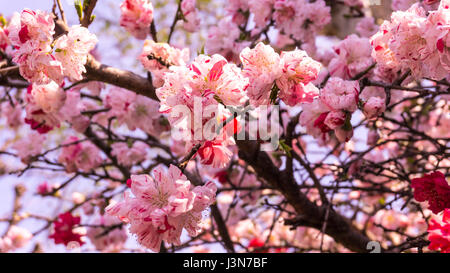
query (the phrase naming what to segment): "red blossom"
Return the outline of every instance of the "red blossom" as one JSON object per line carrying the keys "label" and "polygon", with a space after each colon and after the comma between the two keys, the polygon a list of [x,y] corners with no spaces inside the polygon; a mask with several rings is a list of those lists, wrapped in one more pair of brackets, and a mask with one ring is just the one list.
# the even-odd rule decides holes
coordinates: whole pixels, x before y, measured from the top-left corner
{"label": "red blossom", "polygon": [[430,210],[436,214],[447,208],[450,208],[450,187],[447,182],[443,173],[437,171],[429,174],[425,174],[422,178],[418,178],[412,179],[411,183],[411,187],[414,188],[414,197],[417,201],[421,202],[428,201]]}
{"label": "red blossom", "polygon": [[58,216],[58,220],[54,222],[54,233],[49,236],[49,238],[53,238],[56,244],[63,244],[67,246],[70,242],[77,242],[80,246],[84,244],[81,240],[81,235],[73,232],[74,226],[79,225],[81,218],[79,217],[73,217],[69,211]]}
{"label": "red blossom", "polygon": [[442,217],[442,221],[438,221],[433,218],[430,223],[428,228],[430,244],[428,247],[431,250],[439,250],[443,253],[450,253],[450,209],[445,209]]}

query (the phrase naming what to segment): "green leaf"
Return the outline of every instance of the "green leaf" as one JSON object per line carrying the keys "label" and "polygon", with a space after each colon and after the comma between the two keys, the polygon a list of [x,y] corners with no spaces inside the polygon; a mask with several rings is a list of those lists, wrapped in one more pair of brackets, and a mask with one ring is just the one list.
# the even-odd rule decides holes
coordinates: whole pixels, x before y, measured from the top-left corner
{"label": "green leaf", "polygon": [[292,157],[291,152],[292,148],[287,144],[286,144],[284,139],[280,139],[282,140],[279,140],[279,145],[281,150],[282,149],[288,156],[288,157]]}
{"label": "green leaf", "polygon": [[2,27],[6,27],[7,23],[7,22],[3,15],[0,15],[0,23]]}
{"label": "green leaf", "polygon": [[199,51],[197,51],[197,55],[204,55],[205,53],[205,45],[204,43]]}
{"label": "green leaf", "polygon": [[82,0],[75,0],[74,5],[77,12],[77,14],[80,20],[82,19],[83,15],[83,7],[81,1]]}

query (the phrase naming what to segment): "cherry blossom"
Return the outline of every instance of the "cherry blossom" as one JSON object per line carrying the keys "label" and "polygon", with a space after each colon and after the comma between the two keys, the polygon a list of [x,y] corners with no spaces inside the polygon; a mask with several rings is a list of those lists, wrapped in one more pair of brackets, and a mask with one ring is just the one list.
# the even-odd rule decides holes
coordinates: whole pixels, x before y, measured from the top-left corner
{"label": "cherry blossom", "polygon": [[135,37],[138,39],[144,40],[149,32],[149,29],[153,19],[153,6],[151,2],[147,0],[125,0],[120,6],[121,13],[120,20],[120,25],[128,31]]}
{"label": "cherry blossom", "polygon": [[79,25],[75,25],[70,27],[67,34],[65,34],[57,39],[55,43],[55,58],[62,63],[64,75],[68,77],[72,81],[78,81],[83,79],[82,74],[87,71],[84,66],[87,60],[87,56],[89,53],[95,46],[98,41],[95,34],[90,33],[88,29]]}
{"label": "cherry blossom", "polygon": [[445,209],[442,216],[442,220],[438,219],[431,219],[428,229],[428,234],[429,232],[428,238],[431,242],[428,248],[432,250],[440,250],[441,253],[450,253],[450,239],[449,235],[450,223],[450,209]]}
{"label": "cherry blossom", "polygon": [[6,234],[3,238],[0,238],[0,252],[8,252],[26,246],[28,242],[32,239],[33,235],[26,229],[15,225],[11,225],[13,226],[10,226]]}
{"label": "cherry blossom", "polygon": [[216,187],[211,181],[202,186],[197,186],[191,190],[191,184],[184,174],[176,167],[171,165],[166,173],[162,167],[158,167],[153,171],[154,179],[148,175],[131,175],[131,191],[134,197],[127,193],[125,195],[125,200],[116,204],[111,204],[106,210],[111,215],[120,217],[124,221],[130,224],[130,232],[137,235],[139,243],[152,250],[158,253],[162,240],[179,246],[181,233],[183,227],[187,230],[190,236],[195,236],[201,229],[202,211],[214,202]]}
{"label": "cherry blossom", "polygon": [[422,178],[416,178],[411,180],[411,186],[414,190],[414,197],[417,201],[421,202],[428,201],[430,210],[431,210],[436,214],[440,212],[445,209],[450,208],[450,187],[447,182],[444,175],[441,172],[437,171],[429,174],[425,174]]}
{"label": "cherry blossom", "polygon": [[[116,252],[120,251],[123,247],[128,238],[125,228],[123,228],[121,221],[115,217],[107,215],[99,215],[92,220],[91,227],[87,228],[86,236],[91,242],[97,250],[105,252]],[[105,228],[99,227],[101,226]]]}
{"label": "cherry blossom", "polygon": [[58,220],[54,222],[54,232],[48,237],[54,240],[55,244],[63,244],[67,246],[71,243],[76,243],[80,246],[84,244],[81,238],[82,236],[81,234],[74,232],[74,228],[80,224],[81,218],[78,216],[74,217],[70,212],[66,212],[58,215]]}
{"label": "cherry blossom", "polygon": [[118,142],[120,143],[115,143],[111,145],[112,150],[111,154],[117,157],[119,164],[126,166],[131,166],[141,162],[146,159],[146,152],[147,144],[140,142],[135,142],[130,148],[129,144],[122,142]]}
{"label": "cherry blossom", "polygon": [[183,0],[181,3],[181,11],[185,20],[187,20],[183,23],[183,27],[186,31],[193,32],[198,31],[200,27],[200,23],[201,23],[197,13],[196,4],[196,0]]}

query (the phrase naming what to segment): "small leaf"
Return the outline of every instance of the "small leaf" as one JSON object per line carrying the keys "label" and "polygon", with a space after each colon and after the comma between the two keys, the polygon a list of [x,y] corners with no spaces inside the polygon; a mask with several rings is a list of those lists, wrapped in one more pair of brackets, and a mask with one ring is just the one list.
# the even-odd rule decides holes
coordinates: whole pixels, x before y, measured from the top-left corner
{"label": "small leaf", "polygon": [[82,19],[83,15],[83,8],[81,2],[81,0],[75,0],[74,5],[77,12],[77,14],[80,20]]}
{"label": "small leaf", "polygon": [[287,157],[292,157],[291,152],[292,148],[287,144],[286,144],[284,139],[281,139],[279,142],[280,148],[289,156]]}

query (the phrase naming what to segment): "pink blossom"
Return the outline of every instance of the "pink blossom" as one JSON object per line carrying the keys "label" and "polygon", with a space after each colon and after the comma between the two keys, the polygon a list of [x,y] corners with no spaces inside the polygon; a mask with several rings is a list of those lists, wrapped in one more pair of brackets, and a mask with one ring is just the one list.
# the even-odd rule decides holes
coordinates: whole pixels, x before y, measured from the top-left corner
{"label": "pink blossom", "polygon": [[121,12],[120,21],[120,25],[128,31],[135,37],[138,39],[144,40],[149,32],[150,26],[152,22],[153,18],[153,7],[151,2],[147,0],[125,0],[120,6]]}
{"label": "pink blossom", "polygon": [[346,81],[336,77],[331,77],[328,81],[324,88],[320,92],[320,100],[331,109],[338,110],[342,110],[346,111],[353,112],[357,109],[358,98],[359,94],[359,85],[358,81]]}
{"label": "pink blossom", "polygon": [[254,14],[254,21],[256,25],[256,27],[261,28],[263,28],[270,19],[272,14],[272,10],[275,0],[249,0],[248,3],[249,8],[250,12]]}
{"label": "pink blossom", "polygon": [[240,55],[240,58],[243,65],[243,75],[249,78],[249,82],[250,84],[247,90],[250,101],[254,106],[265,105],[269,104],[269,98],[271,90],[275,80],[279,78],[281,74],[280,57],[270,45],[265,45],[260,42],[253,49],[247,48],[243,49]]}
{"label": "pink blossom", "polygon": [[273,18],[278,29],[282,31],[288,36],[292,36],[294,39],[306,42],[311,41],[316,33],[320,29],[331,21],[330,8],[326,6],[325,1],[321,0],[312,2],[305,0],[275,0]]}
{"label": "pink blossom", "polygon": [[161,134],[162,130],[168,130],[161,125],[161,116],[158,111],[158,103],[155,101],[149,98],[124,89],[116,88],[111,88],[105,98],[104,101],[104,106],[111,109],[108,114],[117,118],[120,123],[125,123],[129,129],[134,131],[139,128],[145,132],[156,136]]}
{"label": "pink blossom", "polygon": [[63,89],[59,85],[52,81],[49,84],[43,85],[32,84],[31,94],[33,102],[46,113],[57,113],[61,108],[64,104],[66,99],[66,95]]}
{"label": "pink blossom", "polygon": [[301,83],[295,84],[291,81],[284,77],[277,80],[277,86],[281,89],[278,95],[280,99],[288,105],[293,106],[297,105],[302,102],[311,102],[319,93],[319,89],[315,85],[311,83],[305,84]]}
{"label": "pink blossom", "polygon": [[373,62],[371,56],[372,49],[370,43],[369,39],[365,38],[360,38],[356,35],[352,34],[333,47],[335,52],[336,52],[337,56],[330,61],[328,68],[331,76],[338,77],[343,78],[341,79],[349,80],[358,74],[362,72],[372,65]]}
{"label": "pink blossom", "polygon": [[[108,215],[100,215],[95,217],[91,224],[92,226],[87,229],[86,235],[90,240],[97,250],[104,252],[119,252],[123,247],[128,238],[127,233],[120,220],[115,217]],[[105,234],[106,230],[108,232]],[[101,226],[103,227],[96,227]]]}
{"label": "pink blossom", "polygon": [[329,138],[328,133],[331,129],[324,124],[327,114],[332,110],[326,106],[319,98],[315,98],[312,103],[301,103],[302,108],[302,112],[299,118],[299,123],[306,128],[307,133],[312,136],[316,138],[321,138],[324,142]]}
{"label": "pink blossom", "polygon": [[39,50],[35,50],[33,44],[38,43],[38,41],[30,40],[26,45],[20,48],[15,51],[13,57],[13,61],[19,65],[19,69],[20,73],[24,78],[33,83],[40,84],[47,84],[53,81],[61,85],[63,81],[63,68],[60,62],[52,55],[45,52]]}
{"label": "pink blossom", "polygon": [[62,118],[63,119],[71,124],[73,129],[78,132],[82,133],[86,130],[90,123],[89,117],[82,114],[81,112],[88,110],[85,104],[81,101],[80,94],[76,89],[71,89],[66,92],[66,98],[65,103],[59,112]]}
{"label": "pink blossom", "polygon": [[[245,91],[248,85],[248,80],[242,75],[241,71],[235,64],[229,63],[220,55],[216,54],[210,57],[205,55],[198,55],[188,67],[188,71],[184,68],[175,68],[170,72],[165,74],[165,82],[163,86],[155,91],[161,102],[163,111],[168,107],[177,105],[189,97],[181,97],[189,94],[185,93],[189,91],[190,98],[186,105],[193,105],[193,98],[196,96],[201,97],[205,97],[211,94],[216,96],[226,105],[234,105],[238,106],[243,105],[247,98]],[[176,77],[182,82],[176,83],[172,81],[171,77]],[[180,96],[178,99],[172,96]],[[179,75],[181,73],[184,75]]]}
{"label": "pink blossom", "polygon": [[58,158],[58,162],[62,163],[65,167],[67,172],[71,173],[76,171],[79,169],[85,172],[88,172],[100,166],[103,161],[100,155],[100,151],[95,145],[91,143],[86,141],[80,143],[77,137],[71,136],[64,141],[63,144],[64,145]]}
{"label": "pink blossom", "polygon": [[225,9],[232,17],[232,22],[236,24],[236,25],[240,25],[245,23],[245,18],[242,12],[244,12],[248,11],[249,7],[248,6],[248,0],[229,0],[226,6],[225,5]]}
{"label": "pink blossom", "polygon": [[16,150],[19,157],[24,164],[27,164],[31,162],[32,157],[39,155],[41,153],[45,139],[46,139],[45,135],[40,134],[35,132],[30,132],[27,136],[22,138],[13,144],[12,148]]}
{"label": "pink blossom", "polygon": [[371,97],[364,105],[364,109],[363,111],[366,118],[371,119],[375,118],[382,114],[385,111],[386,107],[385,103],[385,99],[377,97]]}
{"label": "pink blossom", "polygon": [[79,25],[75,25],[69,28],[68,33],[63,35],[56,40],[55,45],[55,58],[62,63],[64,75],[68,77],[72,81],[78,81],[83,79],[82,74],[87,71],[84,66],[87,60],[87,57],[89,53],[95,46],[98,41],[95,34],[90,33],[88,29]]}
{"label": "pink blossom", "polygon": [[442,67],[443,68],[435,72],[439,71],[437,78],[442,78],[447,77],[450,71],[450,0],[442,0],[437,11],[430,12],[427,23],[427,27],[428,31],[426,31],[425,37],[427,40],[428,46],[428,50],[432,52],[437,52],[438,56],[435,56],[434,61],[430,63],[430,68],[437,69],[431,66]]}
{"label": "pink blossom", "polygon": [[52,37],[55,33],[54,29],[55,25],[53,19],[53,15],[49,12],[37,10],[35,11],[29,9],[25,9],[20,13],[14,13],[7,29],[9,38],[13,45],[18,48],[25,46],[31,41],[36,41],[37,43],[33,45],[35,50],[39,49],[46,52],[49,48],[52,41]]}
{"label": "pink blossom", "polygon": [[364,17],[364,18],[360,20],[356,26],[356,30],[362,38],[363,37],[370,37],[376,33],[378,32],[379,27],[375,22],[375,18],[373,17]]}
{"label": "pink blossom", "polygon": [[14,128],[15,128],[19,127],[22,123],[22,109],[21,105],[18,104],[13,102],[15,104],[13,105],[12,106],[10,102],[6,102],[0,105],[2,106],[0,107],[2,115],[6,116],[7,122],[9,127]]}
{"label": "pink blossom", "polygon": [[20,248],[25,247],[32,238],[34,236],[26,229],[15,225],[11,225],[13,226],[10,226],[6,234],[3,238],[0,238],[0,252],[7,252]]}
{"label": "pink blossom", "polygon": [[53,42],[54,28],[53,15],[44,11],[33,11],[28,9],[24,9],[21,14],[15,12],[7,29],[8,37],[15,49],[13,53],[13,61],[19,65],[21,75],[26,79],[34,83],[41,84],[46,84],[53,80],[59,84],[62,83],[62,68],[60,63],[50,53],[52,40]]}
{"label": "pink blossom", "polygon": [[322,65],[318,62],[309,57],[305,51],[299,50],[297,50],[281,53],[281,67],[282,73],[280,78],[276,82],[280,90],[279,97],[286,103],[291,106],[295,105],[302,102],[311,102],[313,98],[318,95],[318,89],[313,85],[309,83],[313,81],[318,77]]}
{"label": "pink blossom", "polygon": [[236,24],[232,21],[230,17],[225,17],[218,22],[217,25],[211,26],[208,30],[208,34],[207,39],[205,45],[205,49],[208,54],[219,54],[225,57],[229,62],[233,62],[237,63],[241,60],[239,58],[241,50],[250,44],[250,42],[243,41],[239,41],[240,34],[240,30]]}
{"label": "pink blossom", "polygon": [[199,148],[198,153],[201,159],[201,163],[207,165],[211,165],[216,168],[222,168],[226,166],[230,159],[233,154],[228,148],[226,144],[220,141],[207,141]]}
{"label": "pink blossom", "polygon": [[147,154],[146,150],[148,146],[145,143],[137,141],[130,147],[127,143],[121,142],[115,143],[111,145],[112,150],[111,154],[117,158],[119,164],[130,167],[131,166],[139,163],[145,160]]}
{"label": "pink blossom", "polygon": [[181,50],[173,47],[166,43],[156,43],[152,40],[146,40],[141,54],[139,58],[144,68],[151,72],[153,77],[154,77],[153,82],[156,87],[160,87],[163,83],[162,79],[165,72],[167,72],[169,66],[174,65],[181,66],[186,64],[189,60],[189,49],[185,48]]}
{"label": "pink blossom", "polygon": [[326,125],[329,129],[333,130],[343,125],[346,119],[346,114],[342,111],[332,111],[327,114],[324,121],[324,125]]}
{"label": "pink blossom", "polygon": [[187,31],[191,32],[195,32],[199,30],[201,22],[200,23],[200,18],[198,17],[197,10],[195,6],[196,4],[196,0],[183,0],[181,3],[181,11],[183,15],[186,20],[183,24],[183,28]]}
{"label": "pink blossom", "polygon": [[215,198],[216,186],[211,181],[202,186],[197,186],[191,190],[191,184],[176,166],[171,165],[166,173],[160,165],[153,170],[154,178],[147,175],[131,175],[131,191],[135,197],[133,197],[128,193],[125,194],[125,200],[116,204],[112,204],[106,208],[107,213],[114,216],[117,216],[124,221],[130,223],[130,232],[136,235],[139,243],[144,246],[158,253],[162,240],[179,246],[182,229],[185,228],[190,236],[196,236],[201,230],[202,211],[214,202]]}
{"label": "pink blossom", "polygon": [[[10,44],[11,43],[9,39],[7,34],[8,30],[0,25],[0,49],[6,52],[7,48]],[[0,57],[0,61],[2,58],[3,57]]]}
{"label": "pink blossom", "polygon": [[410,8],[413,4],[417,3],[417,0],[392,0],[391,6],[392,10],[397,11],[405,11]]}

